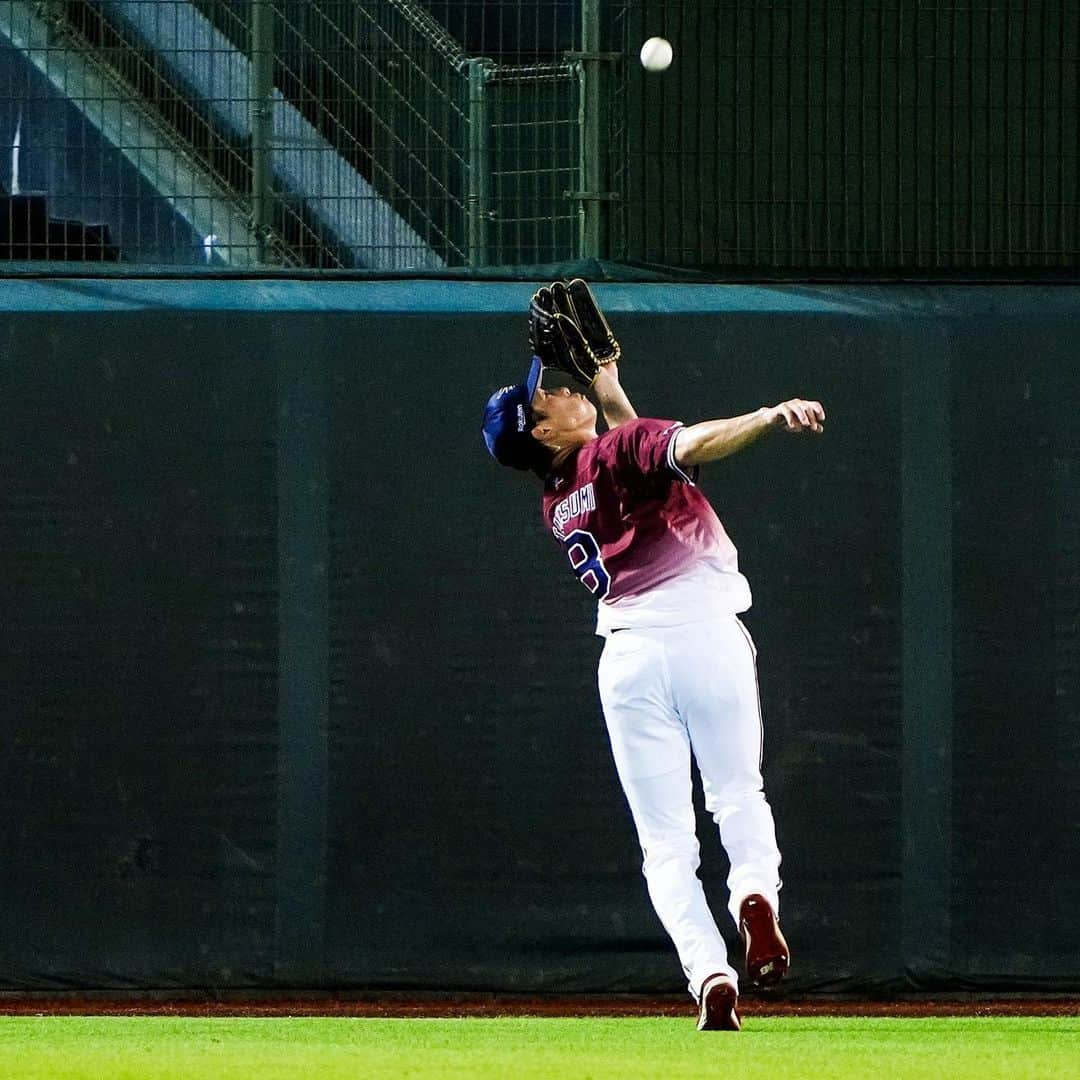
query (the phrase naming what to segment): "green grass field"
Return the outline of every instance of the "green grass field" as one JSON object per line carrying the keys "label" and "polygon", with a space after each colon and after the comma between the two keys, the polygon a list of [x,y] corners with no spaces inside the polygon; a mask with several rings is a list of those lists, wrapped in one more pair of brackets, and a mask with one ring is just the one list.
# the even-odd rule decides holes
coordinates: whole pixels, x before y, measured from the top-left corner
{"label": "green grass field", "polygon": [[1080,1018],[948,1018],[918,1019],[804,1018],[750,1018],[741,1033],[697,1033],[690,1019],[652,1018],[586,1019],[433,1019],[69,1017],[0,1017],[0,1077],[23,1080],[66,1078],[84,1080],[217,1080],[307,1078],[326,1080],[390,1077],[429,1078],[581,1078],[618,1080],[729,1077],[733,1080],[870,1077],[876,1080],[943,1078],[1040,1078],[1075,1076],[1080,1072]]}

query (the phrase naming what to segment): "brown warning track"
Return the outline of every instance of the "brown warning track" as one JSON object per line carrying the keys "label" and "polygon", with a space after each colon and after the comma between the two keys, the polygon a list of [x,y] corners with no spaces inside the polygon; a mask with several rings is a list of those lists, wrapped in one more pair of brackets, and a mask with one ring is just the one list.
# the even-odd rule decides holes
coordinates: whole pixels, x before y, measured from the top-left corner
{"label": "brown warning track", "polygon": [[[22,1015],[268,1017],[308,1016],[317,1017],[418,1018],[535,1016],[540,1017],[603,1017],[692,1016],[695,1010],[687,997],[609,996],[536,996],[480,994],[384,994],[347,997],[308,995],[297,997],[222,997],[153,995],[1,993],[0,1015]],[[955,997],[939,996],[886,1001],[821,998],[743,998],[740,1007],[745,1016],[862,1016],[887,1017],[970,1016],[1080,1016],[1080,999],[1056,997]]]}

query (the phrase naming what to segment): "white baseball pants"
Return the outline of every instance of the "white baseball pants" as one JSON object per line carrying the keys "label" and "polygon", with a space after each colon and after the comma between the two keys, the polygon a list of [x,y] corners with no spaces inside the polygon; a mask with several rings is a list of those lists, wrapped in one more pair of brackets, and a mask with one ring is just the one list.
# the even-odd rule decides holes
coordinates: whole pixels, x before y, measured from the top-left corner
{"label": "white baseball pants", "polygon": [[717,824],[731,867],[728,879],[729,909],[737,925],[740,904],[747,895],[760,892],[778,913],[779,855],[771,809],[765,798],[761,774],[762,728],[756,673],[756,651],[747,629],[733,614],[715,620],[654,629],[623,629],[608,636],[599,665],[599,688],[616,767],[631,810],[644,857],[643,870],[652,904],[675,946],[695,999],[706,977],[722,971],[738,982],[697,874],[700,861],[691,786],[691,753],[702,776],[706,807]]}

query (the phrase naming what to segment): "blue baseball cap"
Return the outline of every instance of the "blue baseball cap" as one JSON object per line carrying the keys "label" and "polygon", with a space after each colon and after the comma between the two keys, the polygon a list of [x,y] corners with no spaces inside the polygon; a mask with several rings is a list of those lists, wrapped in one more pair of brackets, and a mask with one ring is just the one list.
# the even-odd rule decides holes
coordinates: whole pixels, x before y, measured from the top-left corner
{"label": "blue baseball cap", "polygon": [[526,378],[522,383],[504,387],[490,397],[485,407],[482,427],[485,444],[489,452],[500,464],[523,470],[534,469],[546,463],[550,454],[530,435],[533,425],[531,403],[543,371],[540,358],[533,356]]}

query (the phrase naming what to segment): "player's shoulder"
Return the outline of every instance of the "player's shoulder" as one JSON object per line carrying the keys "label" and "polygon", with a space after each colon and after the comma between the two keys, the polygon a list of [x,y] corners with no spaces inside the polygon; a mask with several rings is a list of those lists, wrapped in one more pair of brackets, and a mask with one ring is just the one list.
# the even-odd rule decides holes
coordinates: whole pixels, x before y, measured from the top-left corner
{"label": "player's shoulder", "polygon": [[629,440],[642,435],[649,435],[662,434],[680,426],[682,421],[649,417],[637,417],[605,432],[602,437],[612,437],[617,440]]}
{"label": "player's shoulder", "polygon": [[667,438],[682,425],[680,421],[647,417],[639,417],[608,430],[598,437],[596,450],[608,454],[619,454],[632,453],[640,447],[642,443],[650,440]]}

